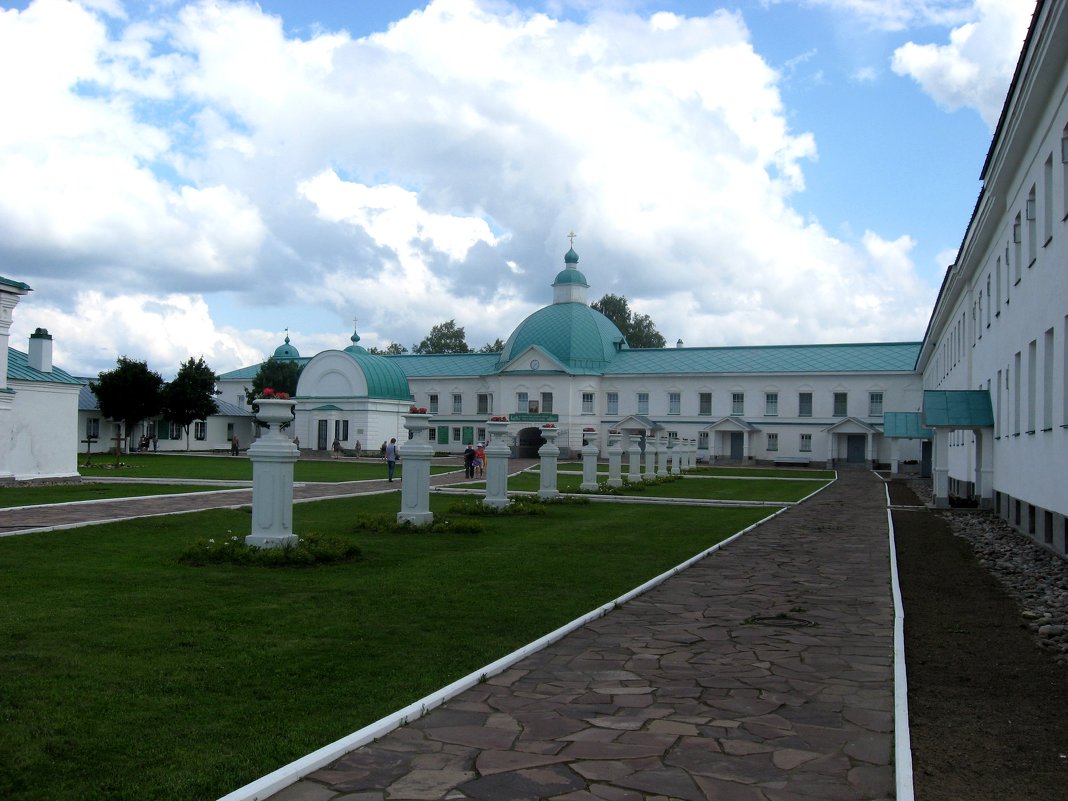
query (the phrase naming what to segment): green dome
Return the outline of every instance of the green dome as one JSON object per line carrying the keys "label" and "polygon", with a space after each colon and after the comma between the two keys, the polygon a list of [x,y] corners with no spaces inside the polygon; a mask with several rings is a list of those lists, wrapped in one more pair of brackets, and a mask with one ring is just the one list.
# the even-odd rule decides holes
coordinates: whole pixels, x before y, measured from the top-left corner
{"label": "green dome", "polygon": [[275,359],[296,359],[300,358],[300,354],[296,348],[290,344],[290,339],[287,334],[284,341],[284,344],[275,349],[274,356]]}
{"label": "green dome", "polygon": [[411,400],[411,395],[406,374],[396,363],[386,357],[370,354],[358,346],[351,346],[342,351],[358,364],[367,383],[367,396],[373,398],[403,400]]}
{"label": "green dome", "polygon": [[607,317],[583,303],[554,303],[531,314],[511,334],[501,354],[498,364],[502,366],[531,346],[536,346],[546,351],[571,370],[578,372],[603,372],[619,348],[628,348],[623,334]]}
{"label": "green dome", "polygon": [[578,270],[574,268],[566,268],[558,273],[554,282],[554,286],[565,284],[577,284],[587,287],[589,286],[584,275]]}
{"label": "green dome", "polygon": [[567,253],[566,253],[564,258],[565,264],[577,264],[579,261],[579,255],[571,247]]}
{"label": "green dome", "polygon": [[358,344],[361,338],[359,336],[357,332],[354,332],[350,340],[352,344],[344,349],[345,352],[352,353],[367,353],[366,349]]}

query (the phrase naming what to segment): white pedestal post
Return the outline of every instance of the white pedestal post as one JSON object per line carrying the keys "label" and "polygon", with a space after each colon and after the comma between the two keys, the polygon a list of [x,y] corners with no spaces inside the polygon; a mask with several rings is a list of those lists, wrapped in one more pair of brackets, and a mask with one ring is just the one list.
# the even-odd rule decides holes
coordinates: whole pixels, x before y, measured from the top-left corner
{"label": "white pedestal post", "polygon": [[428,525],[433,522],[433,514],[429,509],[430,464],[434,451],[429,443],[428,438],[431,416],[427,414],[415,414],[409,413],[404,415],[404,427],[412,433],[412,437],[398,446],[398,451],[404,464],[401,498],[401,509],[397,515],[397,522],[408,522],[417,526]]}
{"label": "white pedestal post", "polygon": [[509,502],[507,495],[508,461],[510,454],[510,447],[506,442],[508,425],[507,421],[491,421],[486,422],[487,432],[490,440],[485,449],[486,457],[485,473],[486,477],[486,493],[483,503],[488,506],[499,509],[508,506]]}
{"label": "white pedestal post", "polygon": [[669,456],[670,439],[661,444],[658,437],[657,451],[658,455],[658,467],[656,473],[657,477],[667,477],[670,473],[668,462]]}
{"label": "white pedestal post", "polygon": [[260,548],[274,548],[297,544],[298,537],[292,530],[293,480],[294,464],[300,454],[293,441],[280,430],[282,424],[293,421],[296,402],[291,400],[257,400],[256,405],[256,418],[268,428],[247,450],[253,469],[253,500],[251,532],[245,539],[246,544]]}
{"label": "white pedestal post", "polygon": [[618,487],[622,485],[621,468],[622,457],[621,438],[621,434],[609,432],[608,456],[609,472],[608,485],[612,487]]}
{"label": "white pedestal post", "polygon": [[656,476],[656,465],[657,439],[655,435],[646,437],[645,460],[645,468],[643,478],[646,480],[653,480]]}
{"label": "white pedestal post", "polygon": [[597,458],[600,450],[595,442],[596,431],[583,431],[583,437],[582,459],[583,463],[583,480],[579,488],[585,491],[596,491],[599,487],[597,476]]}
{"label": "white pedestal post", "polygon": [[668,439],[667,448],[668,446],[668,456],[670,463],[669,472],[673,475],[677,475],[681,473],[680,461],[682,446],[680,442]]}
{"label": "white pedestal post", "polygon": [[641,457],[641,449],[636,438],[632,435],[627,435],[628,441],[627,453],[628,455],[628,471],[627,480],[631,483],[637,483],[642,480]]}
{"label": "white pedestal post", "polygon": [[541,434],[546,441],[539,449],[538,453],[540,458],[540,485],[538,494],[541,499],[548,499],[558,497],[560,493],[557,488],[557,470],[559,450],[555,443],[559,430],[555,428],[541,428]]}

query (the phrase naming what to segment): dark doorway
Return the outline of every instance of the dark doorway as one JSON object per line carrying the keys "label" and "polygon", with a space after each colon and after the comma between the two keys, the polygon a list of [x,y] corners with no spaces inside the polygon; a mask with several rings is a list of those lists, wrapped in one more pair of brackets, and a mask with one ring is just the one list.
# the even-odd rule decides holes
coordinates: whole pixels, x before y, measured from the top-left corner
{"label": "dark doorway", "polygon": [[530,427],[519,430],[517,437],[517,445],[516,454],[517,458],[538,458],[538,450],[544,442],[538,427]]}
{"label": "dark doorway", "polygon": [[847,462],[853,464],[865,463],[866,435],[849,434],[847,437]]}
{"label": "dark doorway", "polygon": [[319,420],[317,427],[317,449],[325,451],[327,448],[328,424],[328,420]]}
{"label": "dark doorway", "polygon": [[740,432],[730,432],[730,457],[732,461],[743,461],[744,457],[744,433]]}

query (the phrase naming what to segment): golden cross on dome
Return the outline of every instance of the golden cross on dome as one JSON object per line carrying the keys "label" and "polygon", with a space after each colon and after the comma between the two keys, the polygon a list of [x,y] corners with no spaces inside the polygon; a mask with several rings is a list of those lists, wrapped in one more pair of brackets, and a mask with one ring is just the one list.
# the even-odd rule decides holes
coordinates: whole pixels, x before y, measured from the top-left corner
{"label": "golden cross on dome", "polygon": [[573,249],[573,241],[576,236],[576,234],[572,231],[567,236],[570,241],[570,245]]}

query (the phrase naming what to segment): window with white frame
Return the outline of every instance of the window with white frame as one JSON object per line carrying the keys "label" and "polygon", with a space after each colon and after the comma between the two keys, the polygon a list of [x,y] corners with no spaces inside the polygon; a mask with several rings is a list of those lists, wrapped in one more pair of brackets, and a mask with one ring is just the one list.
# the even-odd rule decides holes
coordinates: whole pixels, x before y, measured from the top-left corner
{"label": "window with white frame", "polygon": [[813,397],[811,392],[800,392],[798,396],[798,415],[801,417],[811,417],[813,413],[812,398]]}
{"label": "window with white frame", "polygon": [[744,392],[733,392],[732,397],[731,416],[739,416],[744,415]]}
{"label": "window with white frame", "polygon": [[461,427],[451,427],[451,442],[461,442]]}
{"label": "window with white frame", "polygon": [[206,439],[206,421],[194,421],[194,438],[199,441],[202,441]]}
{"label": "window with white frame", "polygon": [[492,402],[492,395],[488,393],[477,393],[477,413],[487,415],[493,413]]}
{"label": "window with white frame", "polygon": [[86,418],[86,439],[99,439],[99,430],[100,418]]}
{"label": "window with white frame", "polygon": [[528,392],[516,392],[516,411],[520,413],[526,413],[528,410]]}
{"label": "window with white frame", "polygon": [[835,392],[833,395],[833,416],[840,417],[845,417],[848,413],[848,394],[845,392]]}
{"label": "window with white frame", "polygon": [[874,392],[869,392],[869,416],[883,416],[883,392]]}
{"label": "window with white frame", "polygon": [[800,435],[800,446],[799,448],[800,452],[812,452],[812,435],[805,433]]}
{"label": "window with white frame", "polygon": [[541,411],[544,413],[553,413],[553,392],[541,392]]}
{"label": "window with white frame", "polygon": [[437,429],[435,426],[431,426],[428,431],[429,437],[429,442],[437,442]]}
{"label": "window with white frame", "polygon": [[581,396],[582,414],[594,414],[594,392],[583,392]]}
{"label": "window with white frame", "polygon": [[667,436],[668,440],[678,440],[678,431],[668,431]]}
{"label": "window with white frame", "polygon": [[462,414],[462,394],[458,393],[452,393],[452,414]]}
{"label": "window with white frame", "polygon": [[486,442],[487,440],[486,427],[477,427],[476,430],[476,438],[478,442]]}
{"label": "window with white frame", "polygon": [[647,392],[639,392],[637,395],[637,413],[645,415],[649,414],[649,396]]}
{"label": "window with white frame", "polygon": [[618,392],[606,392],[606,414],[611,415],[618,415],[619,411],[619,397]]}
{"label": "window with white frame", "polygon": [[439,408],[439,398],[437,394],[428,394],[428,414],[438,414]]}
{"label": "window with white frame", "polygon": [[712,392],[701,392],[699,395],[699,410],[698,414],[702,416],[708,416],[712,414]]}
{"label": "window with white frame", "polygon": [[681,393],[677,392],[668,392],[668,413],[672,415],[677,415],[681,414]]}
{"label": "window with white frame", "polygon": [[778,416],[778,392],[765,392],[765,416]]}
{"label": "window with white frame", "polygon": [[769,432],[766,436],[767,436],[767,443],[766,447],[768,452],[778,451],[778,434]]}
{"label": "window with white frame", "polygon": [[709,447],[709,431],[699,431],[698,434],[698,449],[702,449],[707,450]]}
{"label": "window with white frame", "polygon": [[170,434],[169,438],[172,440],[178,440],[182,439],[183,433],[182,427],[180,424],[172,422],[170,425]]}

